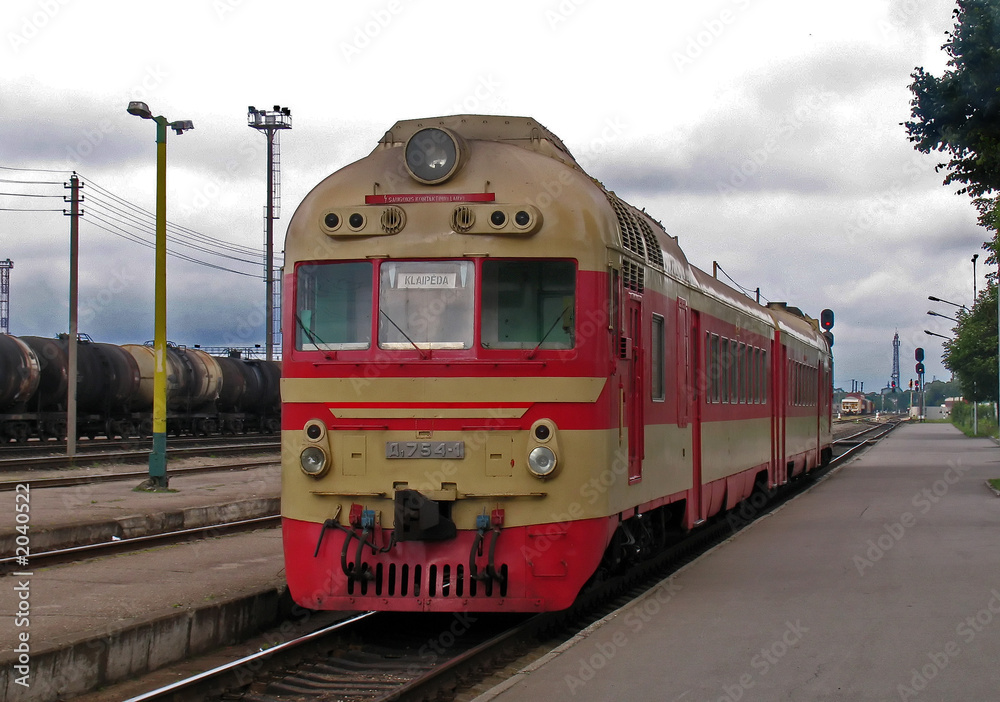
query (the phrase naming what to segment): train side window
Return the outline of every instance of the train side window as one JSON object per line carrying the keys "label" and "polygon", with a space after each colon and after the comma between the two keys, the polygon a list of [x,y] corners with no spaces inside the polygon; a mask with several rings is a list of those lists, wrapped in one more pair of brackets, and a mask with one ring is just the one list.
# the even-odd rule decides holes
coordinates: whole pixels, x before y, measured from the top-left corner
{"label": "train side window", "polygon": [[739,402],[744,405],[747,401],[748,369],[747,360],[747,347],[745,343],[740,343],[738,349],[738,380]]}
{"label": "train side window", "polygon": [[761,350],[761,362],[762,372],[761,376],[762,380],[761,386],[762,392],[762,402],[766,404],[768,401],[768,392],[770,375],[767,357],[768,355],[766,350]]}
{"label": "train side window", "polygon": [[652,314],[651,356],[651,392],[653,401],[665,401],[665,330],[664,319],[661,315]]}
{"label": "train side window", "polygon": [[718,335],[705,332],[708,338],[706,371],[708,376],[708,391],[706,394],[706,401],[710,403],[720,403],[720,375],[721,371],[720,364],[720,355],[719,351],[720,339]]}
{"label": "train side window", "polygon": [[567,349],[575,347],[575,264],[571,261],[533,260],[488,260],[483,263],[482,318],[481,341],[483,348],[530,349]]}
{"label": "train side window", "polygon": [[300,265],[296,270],[296,350],[368,349],[371,343],[372,311],[372,263],[368,261]]}
{"label": "train side window", "polygon": [[729,348],[727,356],[729,365],[729,372],[728,377],[730,389],[730,402],[736,405],[739,401],[738,387],[739,381],[739,371],[738,342],[735,340],[730,340],[729,344]]}

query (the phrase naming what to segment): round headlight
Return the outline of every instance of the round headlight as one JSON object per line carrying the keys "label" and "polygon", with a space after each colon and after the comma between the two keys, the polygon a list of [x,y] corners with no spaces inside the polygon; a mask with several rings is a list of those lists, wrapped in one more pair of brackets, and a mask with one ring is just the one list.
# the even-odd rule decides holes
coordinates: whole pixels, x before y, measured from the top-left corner
{"label": "round headlight", "polygon": [[545,477],[549,475],[555,470],[556,464],[556,457],[553,451],[547,447],[537,447],[529,453],[528,460],[529,470],[538,477]]}
{"label": "round headlight", "polygon": [[418,181],[427,184],[441,183],[451,177],[459,168],[461,149],[457,137],[449,131],[439,128],[424,128],[412,135],[408,140],[404,149],[406,167],[411,176]]}
{"label": "round headlight", "polygon": [[308,475],[315,477],[320,477],[325,471],[327,467],[327,458],[323,450],[315,446],[309,446],[302,451],[300,455],[300,464],[303,471]]}

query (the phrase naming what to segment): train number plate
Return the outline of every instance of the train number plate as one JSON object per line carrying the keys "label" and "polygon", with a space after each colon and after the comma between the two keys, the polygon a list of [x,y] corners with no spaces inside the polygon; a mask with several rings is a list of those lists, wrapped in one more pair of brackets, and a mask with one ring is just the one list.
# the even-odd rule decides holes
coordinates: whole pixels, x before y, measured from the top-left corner
{"label": "train number plate", "polygon": [[404,442],[388,441],[386,445],[386,459],[463,459],[465,446],[464,441],[426,441]]}

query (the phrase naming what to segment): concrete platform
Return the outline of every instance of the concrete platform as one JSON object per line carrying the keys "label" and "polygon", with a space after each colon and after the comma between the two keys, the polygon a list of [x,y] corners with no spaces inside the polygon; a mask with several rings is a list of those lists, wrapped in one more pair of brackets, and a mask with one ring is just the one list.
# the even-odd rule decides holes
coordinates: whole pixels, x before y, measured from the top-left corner
{"label": "concrete platform", "polygon": [[863,701],[910,700],[984,702],[1000,699],[1000,500],[986,487],[985,479],[1000,477],[1000,449],[992,441],[966,438],[949,424],[920,424],[901,427],[877,446],[835,472],[810,491],[726,542],[540,661],[479,697],[477,701],[657,699],[667,702],[738,702],[786,700]]}
{"label": "concrete platform", "polygon": [[[275,622],[284,582],[280,530],[273,529],[227,536],[35,570],[29,565],[22,572],[0,578],[0,700],[65,700],[98,686],[108,684],[239,639]],[[42,543],[93,541],[94,535],[128,536],[276,513],[281,469],[274,466],[172,478],[169,486],[177,492],[157,493],[134,492],[135,479],[81,487],[40,489],[30,492],[29,532],[32,550],[42,550]],[[15,536],[15,494],[3,493],[0,498],[7,505],[0,538]],[[28,659],[28,678],[24,676],[22,654]]]}

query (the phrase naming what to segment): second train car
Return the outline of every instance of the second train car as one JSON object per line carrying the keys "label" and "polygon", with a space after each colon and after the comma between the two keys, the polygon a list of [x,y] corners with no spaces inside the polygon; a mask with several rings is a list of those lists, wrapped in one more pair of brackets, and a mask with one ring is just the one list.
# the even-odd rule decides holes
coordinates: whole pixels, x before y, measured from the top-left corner
{"label": "second train car", "polygon": [[831,455],[832,353],[816,321],[784,303],[762,306],[693,266],[660,224],[589,177],[557,136],[531,118],[464,115],[397,122],[370,155],[328,176],[307,195],[290,222],[285,244],[282,515],[287,579],[293,599],[307,608],[433,611],[540,611],[567,608],[590,579],[619,570],[749,497],[755,488],[767,492],[827,462]]}

